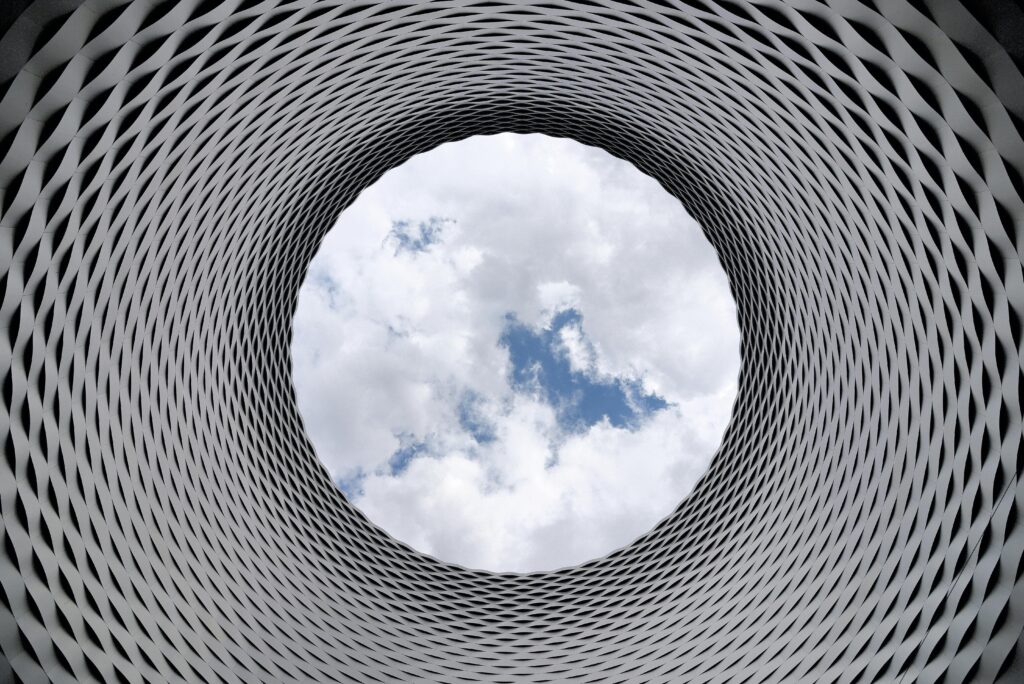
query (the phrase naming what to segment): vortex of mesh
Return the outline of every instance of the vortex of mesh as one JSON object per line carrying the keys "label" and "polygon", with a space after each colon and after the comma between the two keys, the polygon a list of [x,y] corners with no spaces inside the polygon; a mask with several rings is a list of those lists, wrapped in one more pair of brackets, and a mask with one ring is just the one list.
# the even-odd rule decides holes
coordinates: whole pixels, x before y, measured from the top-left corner
{"label": "vortex of mesh", "polygon": [[[0,342],[4,455],[0,463],[0,681],[463,682],[1018,682],[1024,680],[1024,539],[1021,432],[1024,199],[1024,83],[1020,55],[975,11],[955,0],[689,0],[674,2],[343,2],[304,0],[44,0],[12,3],[0,41]],[[657,179],[702,224],[730,279],[742,333],[743,368],[733,418],[707,475],[670,516],[631,545],[578,567],[523,576],[468,570],[427,557],[390,538],[343,498],[315,457],[294,404],[289,354],[292,314],[307,265],[338,213],[387,169],[442,142],[503,131],[544,133],[602,147]],[[1014,2],[981,3],[1010,22]]]}

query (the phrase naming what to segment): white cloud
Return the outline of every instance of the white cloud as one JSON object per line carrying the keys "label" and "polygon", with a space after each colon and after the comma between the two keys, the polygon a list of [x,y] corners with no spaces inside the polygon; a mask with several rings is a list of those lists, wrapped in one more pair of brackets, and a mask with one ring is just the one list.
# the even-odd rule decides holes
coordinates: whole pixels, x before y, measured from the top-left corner
{"label": "white cloud", "polygon": [[[628,543],[673,510],[706,468],[730,414],[739,362],[735,311],[724,274],[698,226],[656,182],[604,152],[561,139],[505,134],[441,146],[388,173],[344,212],[315,259],[299,299],[292,352],[298,404],[318,454],[336,480],[365,474],[356,504],[375,522],[418,549],[473,567],[502,570],[548,569],[581,562]],[[544,326],[554,313],[569,306],[583,313],[583,328],[563,328],[559,339],[574,368],[601,377],[637,378],[674,405],[655,413],[634,432],[599,423],[580,435],[562,429],[551,406],[509,388],[509,352],[498,343],[510,312],[527,326]],[[399,250],[387,239],[394,220],[424,221],[445,217],[437,243],[421,251]],[[388,463],[404,436],[425,444],[399,475],[391,475]],[[463,424],[468,400],[475,420],[496,436],[479,445]]]}
{"label": "white cloud", "polygon": [[598,361],[597,350],[578,325],[566,325],[559,330],[559,336],[562,347],[569,360],[570,366],[574,371],[591,374],[595,372]]}

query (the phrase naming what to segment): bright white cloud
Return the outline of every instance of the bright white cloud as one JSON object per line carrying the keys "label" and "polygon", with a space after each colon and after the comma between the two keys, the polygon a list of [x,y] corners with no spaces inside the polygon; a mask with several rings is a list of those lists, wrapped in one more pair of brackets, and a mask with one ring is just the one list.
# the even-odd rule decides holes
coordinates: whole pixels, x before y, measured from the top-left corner
{"label": "bright white cloud", "polygon": [[[470,567],[519,571],[550,569],[589,560],[626,544],[672,511],[707,467],[730,415],[739,363],[739,334],[727,281],[708,242],[680,204],[651,179],[604,152],[562,139],[505,134],[444,145],[391,171],[348,208],[325,239],[298,299],[292,350],[297,401],[313,443],[332,477],[354,489],[353,502],[389,533],[423,551]],[[597,383],[640,381],[644,393],[655,393],[670,404],[629,429],[605,420],[580,431],[558,422],[565,409],[547,401],[541,387],[530,393],[509,383],[514,364],[508,344],[500,344],[512,314],[523,329],[541,334],[567,308],[579,312],[582,321],[556,330],[556,347],[572,368]]]}

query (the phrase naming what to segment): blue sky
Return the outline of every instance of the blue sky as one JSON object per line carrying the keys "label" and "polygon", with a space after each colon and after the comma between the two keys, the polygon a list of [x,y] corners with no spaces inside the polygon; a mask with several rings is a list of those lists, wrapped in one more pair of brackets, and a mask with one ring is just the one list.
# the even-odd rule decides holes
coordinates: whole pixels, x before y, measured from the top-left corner
{"label": "blue sky", "polygon": [[[582,314],[573,307],[556,311],[546,326],[534,327],[521,323],[513,312],[506,314],[506,323],[498,343],[508,354],[508,383],[514,392],[533,396],[553,408],[558,427],[565,433],[584,433],[604,420],[615,429],[638,430],[651,415],[669,407],[669,403],[655,393],[645,391],[641,378],[596,376],[584,369],[574,368],[560,335],[567,329],[574,327],[586,344]],[[483,397],[467,390],[458,402],[458,425],[479,445],[488,445],[496,439],[495,427],[478,408]],[[420,457],[430,458],[434,455],[430,447],[431,435],[399,434],[400,446],[387,461],[390,476],[399,476],[407,470],[413,459]],[[367,473],[360,472],[336,482],[347,496],[354,498],[363,495],[362,483]],[[425,251],[432,241],[420,240],[410,251]],[[427,220],[418,226],[437,226],[436,220]],[[412,223],[404,220],[398,225],[404,230]]]}
{"label": "blue sky", "polygon": [[682,206],[651,179],[604,152],[561,139],[504,134],[443,145],[387,173],[345,210],[315,256],[298,299],[291,352],[297,403],[317,454],[340,489],[375,523],[417,549],[474,568],[522,572],[564,567],[601,555],[631,541],[672,511],[705,470],[729,419],[739,365],[739,338],[729,286],[712,248]]}
{"label": "blue sky", "polygon": [[408,219],[404,219],[392,221],[392,227],[387,237],[395,244],[395,257],[404,252],[422,252],[440,241],[445,224],[452,222],[452,219],[441,217],[433,216],[423,220],[415,221]]}
{"label": "blue sky", "polygon": [[559,427],[568,432],[583,432],[605,419],[615,428],[636,429],[651,413],[668,407],[668,402],[657,394],[645,392],[641,378],[597,377],[592,373],[575,368],[563,346],[560,334],[568,327],[576,327],[586,342],[582,314],[574,308],[566,308],[555,313],[547,327],[536,328],[520,323],[514,313],[510,313],[499,343],[508,350],[511,369],[510,384],[517,392],[534,392],[555,409]]}

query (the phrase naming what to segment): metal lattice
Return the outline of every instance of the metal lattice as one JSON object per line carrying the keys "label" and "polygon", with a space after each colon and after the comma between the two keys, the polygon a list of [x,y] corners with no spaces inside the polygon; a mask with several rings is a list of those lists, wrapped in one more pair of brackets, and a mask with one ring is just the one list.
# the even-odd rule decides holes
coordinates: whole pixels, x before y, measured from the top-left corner
{"label": "metal lattice", "polygon": [[[0,301],[4,456],[0,463],[0,681],[421,682],[1019,682],[1024,680],[1024,539],[1021,432],[1024,199],[1024,85],[1020,57],[957,0],[586,2],[333,2],[306,0],[42,1],[10,4],[0,48]],[[658,179],[703,225],[731,280],[743,337],[743,367],[734,417],[709,472],[672,515],[632,545],[576,568],[525,576],[471,571],[433,560],[389,538],[343,499],[315,458],[294,405],[288,354],[292,313],[307,263],[339,212],[384,171],[441,142],[502,131],[539,132],[602,147]],[[1015,20],[1014,3],[989,1],[1004,23]]]}

